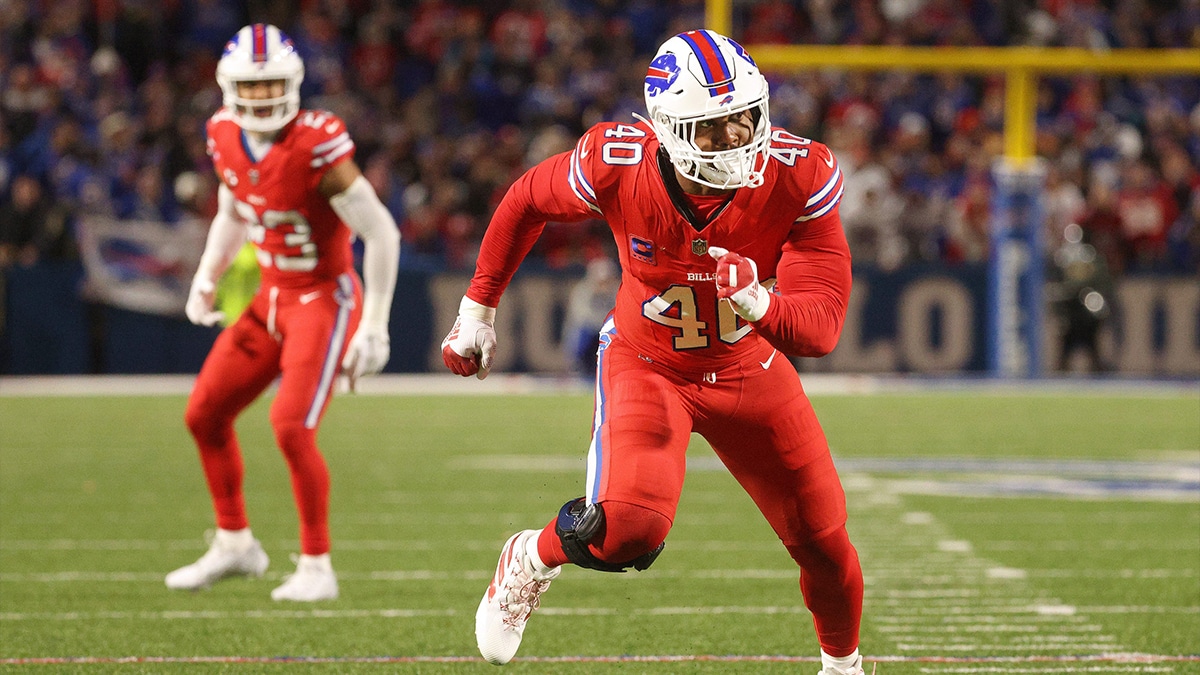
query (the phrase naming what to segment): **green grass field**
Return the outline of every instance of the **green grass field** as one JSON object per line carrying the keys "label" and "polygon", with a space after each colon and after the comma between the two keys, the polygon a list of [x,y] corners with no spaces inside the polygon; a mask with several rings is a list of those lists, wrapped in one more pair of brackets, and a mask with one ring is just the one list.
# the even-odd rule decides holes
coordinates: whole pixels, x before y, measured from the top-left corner
{"label": "green grass field", "polygon": [[[646,573],[613,575],[568,568],[545,596],[515,661],[499,672],[476,656],[472,617],[504,539],[515,530],[543,525],[564,501],[581,494],[592,397],[563,393],[507,396],[340,396],[330,407],[319,438],[333,474],[331,522],[342,597],[316,606],[281,605],[268,598],[297,549],[295,517],[286,470],[270,434],[266,400],[253,405],[238,424],[245,452],[247,502],[252,525],[273,560],[265,580],[232,580],[196,594],[168,592],[162,575],[200,556],[213,517],[196,455],[182,423],[184,396],[0,397],[0,670],[42,672],[815,673],[817,644],[790,559],[748,499],[697,437],[677,522],[656,565]],[[969,387],[883,395],[813,395],[847,488],[851,536],[859,549],[867,581],[861,647],[880,675],[916,673],[1200,673],[1200,392],[1194,388],[1001,391]]]}

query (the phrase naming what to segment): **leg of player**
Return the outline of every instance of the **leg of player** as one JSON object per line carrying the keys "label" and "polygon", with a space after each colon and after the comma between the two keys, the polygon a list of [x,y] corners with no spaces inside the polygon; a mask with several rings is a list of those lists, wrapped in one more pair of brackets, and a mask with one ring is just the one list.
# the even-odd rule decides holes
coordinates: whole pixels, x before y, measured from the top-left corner
{"label": "leg of player", "polygon": [[272,407],[271,418],[278,444],[286,459],[291,477],[293,495],[298,511],[300,526],[301,554],[295,558],[297,570],[285,579],[284,583],[272,591],[271,596],[273,600],[306,602],[337,599],[339,592],[337,581],[330,559],[330,541],[328,525],[328,506],[330,482],[328,467],[316,443],[316,430],[305,425],[303,416],[290,411],[292,401],[286,392],[288,375],[286,371],[276,400]]}
{"label": "leg of player", "polygon": [[862,581],[858,557],[844,526],[830,533],[803,544],[787,545],[787,551],[801,568],[800,587],[806,606],[812,613],[821,648],[822,669],[818,675],[863,675],[862,659],[858,647],[858,629],[861,618]]}
{"label": "leg of player", "polygon": [[[588,458],[589,497],[572,500],[540,531],[528,529],[511,537],[502,550],[494,577],[476,613],[476,638],[481,653],[490,663],[503,664],[514,658],[528,620],[563,564],[571,563],[584,568],[610,572],[647,569],[661,551],[672,521],[665,513],[674,514],[682,487],[690,422],[673,389],[662,375],[642,368],[637,353],[608,348],[610,341],[603,340],[597,370],[598,388],[595,432]],[[656,510],[632,503],[649,500],[653,494]],[[622,373],[619,382],[612,373]]]}
{"label": "leg of player", "polygon": [[307,602],[337,599],[340,592],[330,557],[331,545],[328,522],[330,476],[327,464],[317,444],[317,428],[332,395],[333,374],[337,372],[349,336],[357,325],[361,311],[361,292],[348,276],[343,275],[341,293],[328,293],[322,298],[307,304],[280,299],[279,321],[286,331],[280,360],[282,373],[277,394],[269,413],[276,441],[288,465],[300,526],[300,554],[296,559],[296,571],[271,593],[273,600]]}
{"label": "leg of player", "polygon": [[858,648],[862,610],[863,580],[858,556],[846,533],[846,497],[832,460],[827,440],[791,366],[785,361],[776,361],[775,366],[713,388],[722,389],[723,409],[737,412],[726,416],[709,415],[697,430],[712,444],[714,451],[754,501],[800,568],[800,590],[813,619],[822,656],[822,675],[862,675],[862,661]]}
{"label": "leg of player", "polygon": [[520,645],[525,627],[531,615],[540,605],[540,598],[567,563],[603,572],[624,572],[629,569],[646,570],[664,549],[664,540],[671,524],[668,518],[649,509],[621,502],[587,503],[584,497],[565,503],[557,517],[541,530],[524,530],[512,536],[503,546],[495,574],[477,609],[476,634],[479,650],[487,661],[502,666],[514,657]]}
{"label": "leg of player", "polygon": [[216,517],[217,530],[210,540],[210,548],[198,561],[170,572],[164,581],[169,588],[179,590],[199,590],[230,576],[260,577],[268,567],[269,560],[260,543],[252,535],[245,512],[242,489],[243,464],[239,445],[234,429],[234,420],[268,385],[278,372],[275,356],[277,352],[276,344],[255,321],[238,321],[219,335],[198,376],[185,413],[185,422],[198,448]]}

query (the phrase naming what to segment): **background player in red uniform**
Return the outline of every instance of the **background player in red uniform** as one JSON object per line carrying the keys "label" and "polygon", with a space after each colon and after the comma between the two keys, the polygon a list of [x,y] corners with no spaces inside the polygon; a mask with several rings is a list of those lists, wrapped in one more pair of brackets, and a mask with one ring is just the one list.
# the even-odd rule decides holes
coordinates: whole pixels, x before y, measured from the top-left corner
{"label": "background player in red uniform", "polygon": [[[327,406],[340,368],[352,387],[358,377],[379,372],[390,357],[388,321],[398,265],[400,232],[353,160],[354,145],[342,121],[330,113],[300,109],[299,89],[305,69],[290,39],[273,25],[256,24],[242,28],[228,43],[216,69],[225,104],[208,122],[208,148],[221,181],[218,207],[185,310],[192,323],[213,325],[224,317],[213,309],[214,285],[247,238],[256,245],[263,284],[243,315],[220,334],[199,374],[186,409],[186,423],[197,444],[216,513],[217,530],[209,550],[198,561],[166,575],[168,588],[195,590],[231,575],[261,576],[269,559],[249,529],[242,492],[243,465],[233,420],[278,377],[280,386],[269,411],[275,438],[287,462],[300,521],[301,552],[295,573],[271,593],[275,600],[311,601],[337,598],[338,586],[330,561],[328,524],[329,472],[316,443],[317,426]],[[354,270],[351,243],[355,234],[363,240],[365,293]]]}
{"label": "background player in red uniform", "polygon": [[587,131],[572,151],[552,157],[529,170],[513,185],[493,216],[455,325],[443,343],[444,361],[456,374],[486,377],[496,348],[493,321],[502,292],[547,222],[603,217],[611,227],[620,255],[622,278],[613,315],[601,332],[596,385],[596,405],[585,497],[568,502],[543,529],[518,532],[504,545],[496,572],[476,612],[476,636],[481,653],[491,662],[503,665],[516,654],[528,618],[564,563],[610,572],[648,568],[662,549],[680,498],[690,432],[699,432],[753,499],[800,568],[800,589],[816,624],[824,675],[860,674],[859,635],[863,582],[858,556],[847,535],[845,497],[823,433],[791,363],[778,355],[822,356],[833,349],[841,331],[851,287],[850,255],[837,212],[843,178],[828,147],[769,126],[767,83],[741,45],[710,31],[700,30],[675,35],[661,46],[644,79],[649,119],[632,124],[601,123]]}

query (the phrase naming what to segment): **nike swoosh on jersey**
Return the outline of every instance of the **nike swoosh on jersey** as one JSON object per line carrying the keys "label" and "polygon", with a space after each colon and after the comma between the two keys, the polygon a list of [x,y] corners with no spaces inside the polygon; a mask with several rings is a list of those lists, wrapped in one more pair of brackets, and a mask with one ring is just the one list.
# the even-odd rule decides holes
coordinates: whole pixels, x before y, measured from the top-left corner
{"label": "nike swoosh on jersey", "polygon": [[315,292],[306,293],[299,296],[299,301],[301,305],[307,304],[316,299],[321,295],[321,291],[313,291]]}
{"label": "nike swoosh on jersey", "polygon": [[778,350],[773,350],[771,356],[764,362],[760,362],[760,364],[764,370],[769,369],[775,357],[778,353]]}
{"label": "nike swoosh on jersey", "polygon": [[823,160],[827,165],[829,168],[833,168],[834,164],[833,158],[831,152],[828,158],[823,158]]}

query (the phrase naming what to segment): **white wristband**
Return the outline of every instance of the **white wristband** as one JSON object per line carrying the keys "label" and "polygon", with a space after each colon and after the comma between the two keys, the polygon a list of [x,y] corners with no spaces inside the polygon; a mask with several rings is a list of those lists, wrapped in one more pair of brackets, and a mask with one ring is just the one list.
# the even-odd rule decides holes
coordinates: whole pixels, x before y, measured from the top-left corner
{"label": "white wristband", "polygon": [[494,324],[496,308],[485,306],[470,299],[464,295],[460,303],[459,314],[464,316],[471,317],[490,325]]}

